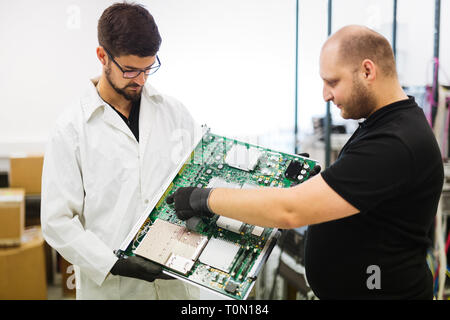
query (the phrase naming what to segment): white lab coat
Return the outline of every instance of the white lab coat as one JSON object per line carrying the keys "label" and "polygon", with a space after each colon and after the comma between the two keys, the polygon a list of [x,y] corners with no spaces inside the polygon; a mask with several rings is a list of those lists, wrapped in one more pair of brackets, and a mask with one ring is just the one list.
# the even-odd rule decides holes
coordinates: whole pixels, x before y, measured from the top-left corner
{"label": "white lab coat", "polygon": [[47,242],[67,260],[74,264],[78,299],[199,299],[199,290],[178,280],[157,280],[152,283],[127,277],[114,276],[108,273],[117,259],[112,250],[118,249],[137,221],[145,213],[150,213],[149,202],[190,149],[196,135],[200,134],[200,130],[184,106],[176,100],[161,94],[148,84],[143,89],[139,119],[139,143],[119,115],[100,98],[94,85],[90,81],[86,94],[60,117],[50,137],[45,153],[42,180],[41,220],[43,233]]}

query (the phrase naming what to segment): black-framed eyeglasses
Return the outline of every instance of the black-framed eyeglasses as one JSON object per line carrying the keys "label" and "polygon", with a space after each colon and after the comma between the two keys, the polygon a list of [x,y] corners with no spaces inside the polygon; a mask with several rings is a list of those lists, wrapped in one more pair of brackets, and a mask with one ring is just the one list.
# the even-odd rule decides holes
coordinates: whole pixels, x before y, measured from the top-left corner
{"label": "black-framed eyeglasses", "polygon": [[127,70],[123,70],[123,69],[115,60],[110,52],[105,48],[104,48],[106,52],[111,59],[123,74],[123,78],[130,79],[132,79],[138,77],[143,71],[146,76],[153,74],[160,68],[161,64],[161,63],[158,56],[156,54],[156,61],[149,67],[145,69]]}

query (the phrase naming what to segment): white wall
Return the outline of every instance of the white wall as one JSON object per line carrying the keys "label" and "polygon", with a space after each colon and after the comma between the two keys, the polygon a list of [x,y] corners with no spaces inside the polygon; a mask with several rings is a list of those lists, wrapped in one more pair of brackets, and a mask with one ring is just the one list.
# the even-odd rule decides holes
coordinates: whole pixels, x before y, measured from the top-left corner
{"label": "white wall", "polygon": [[25,0],[8,1],[0,0],[0,70],[2,70],[0,80],[0,155],[10,151],[40,151],[57,116],[78,94],[87,78],[100,70],[95,60],[95,51],[96,39],[95,34],[96,22],[101,12],[101,7],[108,5],[109,1],[95,1],[78,1],[79,5],[69,0],[54,0],[35,1]]}
{"label": "white wall", "polygon": [[163,67],[154,78],[155,85],[166,93],[174,95],[186,104],[198,121],[208,124],[215,132],[231,136],[245,136],[250,137],[282,128],[292,127],[294,111],[295,47],[295,1],[251,0],[238,0],[220,1],[202,0],[190,1],[167,0],[163,1],[148,1],[149,6],[156,18],[163,38],[160,54]]}
{"label": "white wall", "polygon": [[[292,125],[294,105],[295,19],[295,1],[280,2],[268,0],[191,1],[169,0],[141,1],[154,15],[164,39],[159,53],[163,67],[150,79],[160,91],[174,96],[184,102],[199,122],[208,124],[216,132],[232,136],[253,136],[272,130]],[[100,73],[100,69],[95,57],[97,21],[103,9],[115,1],[33,1],[19,0],[12,2],[0,1],[1,40],[5,45],[0,54],[0,67],[5,71],[0,81],[1,95],[0,144],[8,143],[9,150],[19,151],[29,141],[39,145],[33,149],[41,148],[58,114],[78,95],[88,78]]]}
{"label": "white wall", "polygon": [[[183,101],[199,122],[208,124],[215,132],[230,136],[247,137],[250,141],[256,136],[263,136],[258,142],[290,152],[293,146],[291,136],[294,121],[295,13],[295,0],[141,0],[154,15],[163,38],[160,54],[163,67],[150,79],[159,90]],[[97,21],[103,10],[115,1],[59,0],[18,0],[12,1],[0,0],[0,156],[15,151],[37,151],[42,150],[54,121],[71,100],[76,98],[89,77],[99,74],[100,68],[95,55]],[[326,39],[327,17],[327,0],[306,1],[300,1],[299,74],[299,125],[302,132],[311,132],[311,117],[325,115],[325,104],[322,99],[321,81],[318,75],[318,56],[322,43]],[[399,0],[398,61],[400,77],[404,85],[423,85],[431,83],[433,46],[434,1],[414,0]],[[366,24],[391,38],[392,0],[333,0],[333,30],[350,23]],[[450,0],[442,0],[441,19],[441,83],[450,84]],[[332,106],[334,122],[340,122],[340,117]]]}

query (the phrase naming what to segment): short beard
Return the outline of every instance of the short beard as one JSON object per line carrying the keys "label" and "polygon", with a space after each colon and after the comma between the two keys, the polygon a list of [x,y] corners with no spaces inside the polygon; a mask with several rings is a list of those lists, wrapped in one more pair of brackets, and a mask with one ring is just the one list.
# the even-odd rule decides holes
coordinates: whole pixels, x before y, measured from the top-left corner
{"label": "short beard", "polygon": [[347,104],[352,107],[348,115],[350,119],[358,119],[367,118],[373,111],[376,107],[376,100],[374,96],[361,82],[355,75],[353,79],[353,84],[352,93]]}
{"label": "short beard", "polygon": [[105,68],[105,72],[106,78],[111,87],[119,94],[123,96],[126,100],[130,101],[133,103],[137,102],[141,99],[142,89],[140,92],[136,92],[136,94],[130,94],[125,91],[126,88],[131,87],[140,87],[137,85],[133,84],[129,84],[122,88],[117,87],[112,81],[111,76],[111,68],[109,64],[108,68]]}

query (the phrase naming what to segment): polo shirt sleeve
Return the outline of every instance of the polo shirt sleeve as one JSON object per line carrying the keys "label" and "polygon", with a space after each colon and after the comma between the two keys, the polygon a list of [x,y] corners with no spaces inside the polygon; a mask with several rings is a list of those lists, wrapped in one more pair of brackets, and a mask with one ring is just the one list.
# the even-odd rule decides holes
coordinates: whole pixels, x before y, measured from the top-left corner
{"label": "polo shirt sleeve", "polygon": [[320,174],[329,186],[348,202],[361,211],[366,211],[376,207],[379,203],[391,198],[395,197],[407,186],[409,177],[413,174],[413,157],[411,153],[404,143],[396,137],[392,136],[381,136],[377,135],[370,138],[359,141],[353,145],[349,145],[336,162]]}

